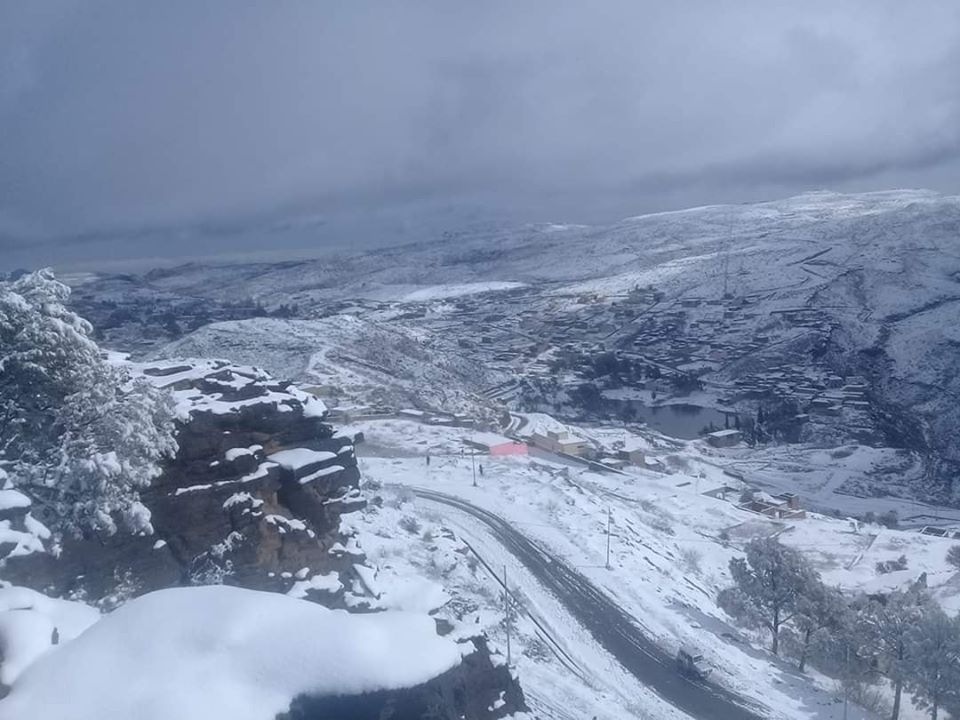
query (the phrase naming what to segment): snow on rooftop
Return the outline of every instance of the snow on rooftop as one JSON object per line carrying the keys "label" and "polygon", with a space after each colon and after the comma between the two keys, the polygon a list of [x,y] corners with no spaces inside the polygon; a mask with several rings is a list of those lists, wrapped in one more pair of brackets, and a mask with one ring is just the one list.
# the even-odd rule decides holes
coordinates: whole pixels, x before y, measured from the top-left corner
{"label": "snow on rooftop", "polygon": [[490,447],[507,444],[512,444],[517,441],[495,433],[483,432],[476,432],[469,435],[464,438],[466,442],[472,443],[478,445]]}
{"label": "snow on rooftop", "polygon": [[725,429],[709,433],[707,437],[713,437],[718,438],[727,437],[735,435],[739,435],[741,431],[736,429]]}
{"label": "snow on rooftop", "polygon": [[455,642],[437,635],[434,620],[427,615],[396,612],[353,615],[287,596],[223,586],[164,589],[135,599],[96,623],[84,635],[41,657],[14,684],[10,695],[0,703],[0,720],[131,720],[273,720],[297,695],[349,694],[415,686],[459,664],[462,653]]}

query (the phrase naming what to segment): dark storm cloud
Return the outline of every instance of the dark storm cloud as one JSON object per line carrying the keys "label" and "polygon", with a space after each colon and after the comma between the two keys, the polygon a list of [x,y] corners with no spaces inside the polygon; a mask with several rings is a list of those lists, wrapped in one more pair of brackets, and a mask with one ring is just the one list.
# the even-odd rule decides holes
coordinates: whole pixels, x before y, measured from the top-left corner
{"label": "dark storm cloud", "polygon": [[949,192],[960,191],[960,4],[946,0],[907,3],[872,0],[791,3],[756,0],[669,3],[536,1],[284,2],[0,0],[0,237],[21,238],[103,233],[195,222],[215,222],[279,212],[467,198],[569,219],[714,201],[745,200],[817,187],[868,188],[876,184],[928,185]]}

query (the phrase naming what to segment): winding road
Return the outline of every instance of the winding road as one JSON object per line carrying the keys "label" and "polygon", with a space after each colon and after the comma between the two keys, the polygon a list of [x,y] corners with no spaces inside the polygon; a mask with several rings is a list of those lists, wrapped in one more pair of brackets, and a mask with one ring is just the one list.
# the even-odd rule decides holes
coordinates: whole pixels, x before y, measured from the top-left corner
{"label": "winding road", "polygon": [[762,708],[749,709],[742,698],[714,684],[691,681],[678,674],[673,658],[646,636],[626,611],[600,590],[584,576],[541,548],[512,527],[510,523],[497,515],[454,496],[422,488],[413,488],[414,493],[422,499],[452,507],[469,515],[485,524],[501,544],[547,589],[552,592],[579,623],[588,630],[597,642],[641,682],[684,713],[701,720],[763,720]]}

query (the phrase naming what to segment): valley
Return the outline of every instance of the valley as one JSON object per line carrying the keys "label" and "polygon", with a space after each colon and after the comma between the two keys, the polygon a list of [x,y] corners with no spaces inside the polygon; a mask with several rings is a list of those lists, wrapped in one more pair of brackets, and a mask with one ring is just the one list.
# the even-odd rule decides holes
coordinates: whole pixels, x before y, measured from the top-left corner
{"label": "valley", "polygon": [[[419,703],[443,683],[467,683],[480,700],[450,702],[478,718],[640,718],[869,720],[889,704],[887,683],[872,681],[873,698],[852,698],[827,647],[813,646],[816,668],[797,671],[798,629],[784,629],[785,655],[770,655],[762,628],[734,623],[722,599],[735,559],[763,540],[802,554],[817,579],[848,597],[878,597],[919,586],[947,613],[960,610],[960,578],[946,556],[960,541],[953,425],[960,358],[953,352],[960,199],[905,191],[857,196],[818,193],[756,206],[722,206],[634,218],[603,228],[539,226],[362,254],[330,260],[255,265],[191,265],[133,276],[73,275],[71,309],[91,319],[110,362],[171,393],[180,423],[178,457],[143,495],[160,539],[101,546],[71,542],[55,558],[18,497],[16,547],[4,563],[5,578],[112,608],[145,591],[180,584],[237,584],[356,612],[430,614],[448,640],[470,650],[470,668],[421,683],[403,702]],[[678,674],[674,661],[680,647],[695,648],[710,676],[697,680]]]}
{"label": "valley", "polygon": [[[815,193],[761,205],[710,207],[632,218],[607,227],[538,226],[465,235],[456,243],[428,243],[328,260],[259,265],[185,266],[133,278],[85,277],[77,284],[74,305],[95,322],[112,316],[103,340],[146,357],[220,355],[263,366],[275,374],[311,385],[335,407],[382,414],[410,406],[441,413],[464,413],[495,424],[512,410],[543,410],[573,420],[644,426],[686,439],[732,427],[767,456],[854,445],[874,450],[872,463],[833,488],[840,495],[957,505],[959,442],[956,437],[960,372],[955,322],[958,298],[960,201],[920,190],[858,195]],[[157,302],[174,314],[198,304],[208,310],[209,325],[151,328]],[[236,318],[245,308],[259,317]]]}

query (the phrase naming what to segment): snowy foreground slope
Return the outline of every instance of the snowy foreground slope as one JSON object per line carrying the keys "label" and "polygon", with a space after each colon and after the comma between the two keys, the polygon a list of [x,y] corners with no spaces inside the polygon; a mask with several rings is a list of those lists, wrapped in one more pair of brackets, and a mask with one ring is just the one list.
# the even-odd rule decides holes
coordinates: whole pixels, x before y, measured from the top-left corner
{"label": "snowy foreground slope", "polygon": [[[4,720],[172,720],[270,720],[287,709],[297,695],[341,695],[409,687],[428,681],[458,664],[462,656],[457,643],[437,636],[434,622],[424,614],[392,613],[352,615],[286,596],[220,586],[160,590],[132,601],[95,623],[76,639],[63,638],[64,644],[50,649],[23,672],[7,698],[0,702],[0,717]],[[14,621],[26,626],[26,612],[42,615],[53,603],[47,602],[30,611],[0,613],[6,629]],[[21,635],[40,632],[40,628],[25,628]],[[1,603],[13,591],[0,592]],[[73,614],[84,613],[81,605]]]}

